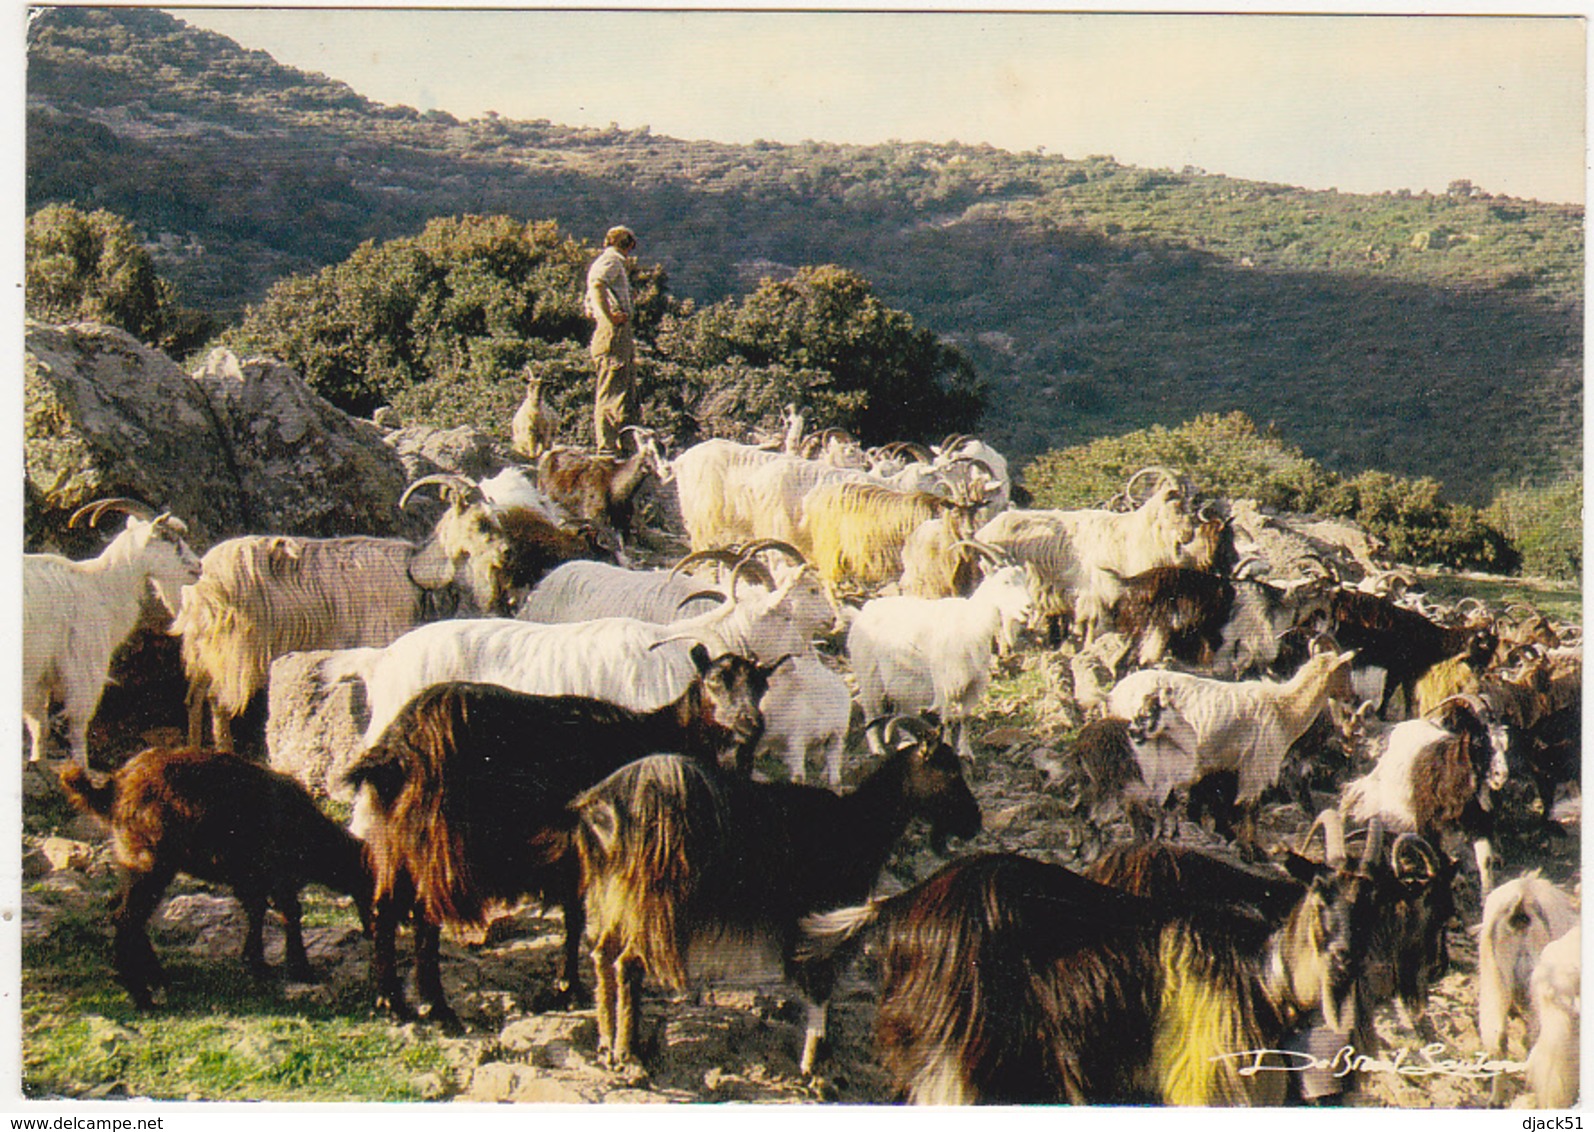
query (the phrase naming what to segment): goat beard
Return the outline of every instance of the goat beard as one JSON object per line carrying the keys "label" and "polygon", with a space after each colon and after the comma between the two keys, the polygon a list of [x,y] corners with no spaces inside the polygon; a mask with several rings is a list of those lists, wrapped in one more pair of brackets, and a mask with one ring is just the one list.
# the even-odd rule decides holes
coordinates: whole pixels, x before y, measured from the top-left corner
{"label": "goat beard", "polygon": [[1329,971],[1325,973],[1321,1004],[1324,1018],[1331,1029],[1343,1034],[1350,1034],[1355,1027],[1358,1015],[1357,1004],[1357,981],[1339,972]]}

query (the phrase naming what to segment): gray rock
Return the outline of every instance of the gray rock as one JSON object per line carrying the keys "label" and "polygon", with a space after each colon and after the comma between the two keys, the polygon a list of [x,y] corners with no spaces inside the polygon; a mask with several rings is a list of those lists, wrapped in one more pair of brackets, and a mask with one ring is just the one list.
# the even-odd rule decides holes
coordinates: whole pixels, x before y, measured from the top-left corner
{"label": "gray rock", "polygon": [[416,529],[400,515],[396,505],[407,483],[401,462],[382,441],[382,432],[369,422],[352,418],[319,396],[288,365],[271,359],[242,359],[220,347],[210,353],[192,377],[207,399],[245,502],[248,525],[252,531],[323,537],[352,533],[386,536],[416,534]]}
{"label": "gray rock", "polygon": [[245,507],[204,392],[163,354],[118,329],[92,322],[54,326],[28,321],[25,332],[24,381],[24,465],[32,502],[28,549],[54,549],[76,559],[98,553],[104,538],[94,531],[69,531],[64,522],[76,508],[105,496],[130,496],[178,515],[188,522],[195,546],[203,546],[241,527]]}
{"label": "gray rock", "polygon": [[381,437],[400,461],[409,482],[427,475],[451,472],[475,481],[491,476],[508,464],[518,462],[517,457],[503,444],[488,434],[472,426],[443,429],[427,426],[398,427]]}
{"label": "gray rock", "polygon": [[270,669],[266,737],[269,766],[292,777],[313,794],[345,801],[353,799],[353,792],[340,779],[362,747],[362,736],[370,715],[361,680],[338,680],[331,672],[357,654],[376,650],[317,650],[289,654],[274,661]]}

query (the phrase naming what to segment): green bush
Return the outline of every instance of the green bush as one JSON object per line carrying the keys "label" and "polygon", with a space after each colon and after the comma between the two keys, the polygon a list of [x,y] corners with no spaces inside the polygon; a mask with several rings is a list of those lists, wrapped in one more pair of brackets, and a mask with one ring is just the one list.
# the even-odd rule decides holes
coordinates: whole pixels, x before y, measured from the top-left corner
{"label": "green bush", "polygon": [[129,221],[105,209],[85,213],[69,204],[44,206],[28,217],[25,230],[25,304],[28,315],[49,322],[88,320],[108,323],[176,356],[186,352],[214,329],[208,317],[178,305],[174,288],[158,275],[152,257],[139,241]]}
{"label": "green bush", "polygon": [[[364,416],[383,403],[397,404],[407,389],[433,380],[460,391],[489,389],[518,377],[543,344],[584,341],[591,329],[581,310],[584,274],[591,250],[563,236],[553,222],[525,223],[503,216],[434,219],[418,236],[362,245],[346,260],[310,276],[293,277],[278,283],[240,325],[222,336],[236,351],[277,356],[299,370],[315,390],[343,409]],[[662,289],[661,276],[655,272],[644,292]],[[652,294],[642,295],[648,305],[657,302]]]}
{"label": "green bush", "polygon": [[1524,487],[1502,491],[1484,512],[1488,520],[1503,530],[1521,554],[1523,573],[1561,580],[1580,580],[1583,525],[1582,476],[1578,475],[1546,487]]}
{"label": "green bush", "polygon": [[1409,480],[1373,470],[1342,480],[1275,436],[1260,432],[1243,413],[1224,415],[1206,414],[1171,430],[1159,426],[1048,453],[1027,466],[1021,478],[1039,507],[1077,507],[1097,505],[1122,489],[1126,480],[1139,468],[1159,464],[1184,473],[1206,497],[1255,499],[1264,506],[1285,511],[1315,513],[1351,519],[1387,543],[1389,556],[1397,562],[1509,573],[1519,568],[1523,557],[1494,519],[1471,507],[1441,500],[1437,481],[1427,478]]}
{"label": "green bush", "polygon": [[1228,498],[1251,498],[1268,507],[1297,511],[1317,510],[1333,476],[1278,438],[1258,432],[1253,422],[1241,412],[1226,415],[1206,414],[1173,429],[1157,426],[1045,454],[1026,467],[1021,480],[1032,493],[1037,507],[1082,507],[1102,502],[1121,490],[1126,480],[1138,469],[1154,465],[1168,466],[1187,475],[1204,495]]}

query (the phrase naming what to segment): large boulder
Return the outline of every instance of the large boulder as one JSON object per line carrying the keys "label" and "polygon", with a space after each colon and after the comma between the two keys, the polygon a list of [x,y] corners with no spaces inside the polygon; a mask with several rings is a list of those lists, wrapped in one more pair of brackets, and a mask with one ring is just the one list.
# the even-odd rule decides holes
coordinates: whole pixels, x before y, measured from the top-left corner
{"label": "large boulder", "polygon": [[267,758],[272,769],[289,775],[316,796],[350,801],[354,793],[341,779],[363,747],[363,732],[370,719],[364,684],[359,678],[341,679],[351,662],[380,650],[354,649],[350,650],[316,650],[292,653],[276,659],[270,668],[266,733]]}
{"label": "large boulder", "polygon": [[318,395],[287,364],[264,358],[241,359],[225,348],[214,349],[192,376],[206,396],[245,505],[250,532],[325,537],[353,533],[384,536],[417,534],[418,530],[397,511],[397,503],[407,483],[403,466],[372,423],[352,418]]}
{"label": "large boulder", "polygon": [[294,371],[276,360],[239,358],[227,349],[213,350],[191,377],[167,357],[116,328],[94,323],[48,325],[29,321],[25,341],[25,486],[27,549],[52,549],[78,559],[99,552],[102,536],[66,527],[66,518],[82,504],[110,495],[131,496],[187,520],[196,550],[241,533],[266,533],[324,537],[346,534],[417,537],[426,531],[425,515],[402,515],[396,505],[408,481],[403,463],[372,423],[353,419],[312,391]]}
{"label": "large boulder", "polygon": [[48,325],[28,321],[25,332],[24,383],[24,462],[29,508],[28,549],[54,549],[77,558],[97,553],[103,540],[92,532],[66,530],[65,520],[79,506],[105,496],[129,496],[179,515],[188,522],[196,547],[241,530],[245,507],[204,392],[165,355],[118,329],[95,323]]}
{"label": "large boulder", "polygon": [[449,430],[426,426],[408,426],[387,431],[383,438],[399,459],[410,482],[431,474],[454,473],[476,481],[493,476],[506,465],[518,461],[513,453],[487,433],[466,424]]}

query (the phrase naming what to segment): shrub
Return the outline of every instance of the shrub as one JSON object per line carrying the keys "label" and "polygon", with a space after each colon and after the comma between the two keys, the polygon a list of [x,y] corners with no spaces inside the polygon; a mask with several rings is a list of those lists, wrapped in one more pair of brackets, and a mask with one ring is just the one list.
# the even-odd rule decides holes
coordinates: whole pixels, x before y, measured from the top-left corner
{"label": "shrub", "polygon": [[1441,500],[1437,481],[1427,478],[1411,481],[1373,470],[1344,480],[1273,436],[1259,431],[1244,414],[1205,415],[1172,429],[1158,426],[1043,455],[1025,469],[1021,478],[1040,508],[1093,506],[1115,494],[1138,468],[1165,465],[1187,475],[1204,496],[1254,499],[1264,506],[1284,511],[1316,513],[1351,519],[1388,543],[1390,558],[1400,562],[1507,573],[1520,568],[1522,556],[1494,521],[1474,508]]}
{"label": "shrub", "polygon": [[1488,520],[1505,532],[1520,553],[1524,573],[1560,580],[1581,580],[1582,520],[1582,478],[1579,474],[1545,487],[1523,487],[1502,491],[1484,512]]}

